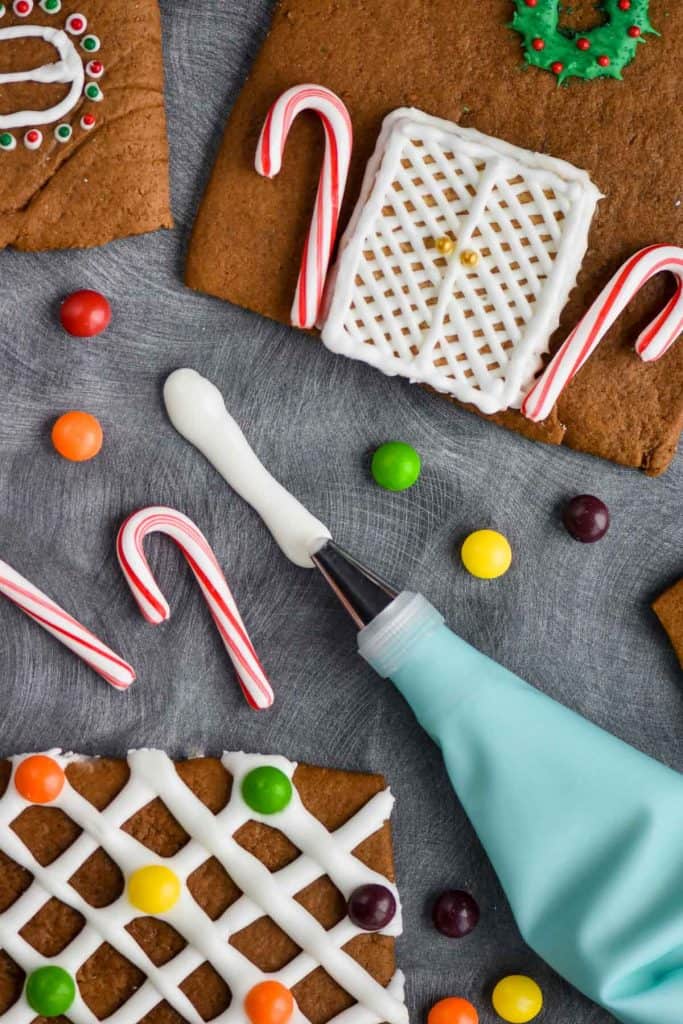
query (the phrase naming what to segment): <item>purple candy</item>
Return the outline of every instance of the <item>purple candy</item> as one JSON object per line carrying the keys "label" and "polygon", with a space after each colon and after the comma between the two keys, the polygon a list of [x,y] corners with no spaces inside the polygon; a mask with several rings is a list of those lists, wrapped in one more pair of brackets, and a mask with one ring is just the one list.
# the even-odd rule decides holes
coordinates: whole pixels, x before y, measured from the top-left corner
{"label": "purple candy", "polygon": [[365,931],[377,931],[386,927],[395,916],[397,908],[395,897],[388,888],[379,884],[368,884],[360,887],[353,892],[348,902],[348,913],[350,918],[355,925]]}
{"label": "purple candy", "polygon": [[571,500],[566,507],[563,514],[563,521],[566,528],[573,538],[582,543],[593,543],[603,538],[609,529],[610,519],[608,507],[599,499],[590,495],[579,495]]}
{"label": "purple candy", "polygon": [[479,906],[472,896],[466,892],[459,890],[450,890],[443,893],[434,904],[432,916],[435,927],[443,934],[452,938],[461,938],[473,931],[479,921],[480,913]]}

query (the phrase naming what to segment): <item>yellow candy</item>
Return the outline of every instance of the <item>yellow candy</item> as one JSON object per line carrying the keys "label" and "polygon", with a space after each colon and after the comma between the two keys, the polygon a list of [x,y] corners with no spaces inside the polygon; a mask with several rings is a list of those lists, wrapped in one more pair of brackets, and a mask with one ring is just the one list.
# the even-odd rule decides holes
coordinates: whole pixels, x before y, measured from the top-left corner
{"label": "yellow candy", "polygon": [[477,266],[480,258],[479,253],[474,250],[464,250],[461,254],[460,258],[462,265],[469,268],[473,268]]}
{"label": "yellow candy", "polygon": [[128,884],[128,897],[131,904],[137,909],[146,914],[153,915],[162,914],[170,910],[179,900],[181,893],[181,884],[176,874],[167,867],[159,865],[150,865],[134,872],[130,877]]}
{"label": "yellow candy", "polygon": [[464,566],[471,575],[481,579],[495,579],[505,574],[510,567],[512,560],[512,551],[508,540],[501,534],[492,530],[481,530],[473,533],[465,540],[462,548],[461,555]]}
{"label": "yellow candy", "polygon": [[541,990],[537,983],[529,977],[518,975],[512,975],[501,980],[495,987],[492,998],[493,1007],[498,1016],[510,1024],[526,1024],[536,1018],[541,1012],[543,1005],[543,998]]}
{"label": "yellow candy", "polygon": [[445,255],[451,254],[454,250],[455,244],[451,238],[447,236],[443,236],[436,240],[436,247],[439,252]]}

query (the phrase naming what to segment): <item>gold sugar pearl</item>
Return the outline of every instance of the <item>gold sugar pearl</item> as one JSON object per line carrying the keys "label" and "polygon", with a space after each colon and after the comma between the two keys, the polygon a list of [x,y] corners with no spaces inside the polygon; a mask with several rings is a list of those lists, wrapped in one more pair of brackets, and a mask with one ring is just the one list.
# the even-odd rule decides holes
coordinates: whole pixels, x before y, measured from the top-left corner
{"label": "gold sugar pearl", "polygon": [[455,245],[454,241],[449,236],[444,236],[437,239],[435,243],[437,250],[444,255],[449,255],[454,251]]}
{"label": "gold sugar pearl", "polygon": [[462,265],[469,268],[473,268],[478,265],[480,258],[479,253],[474,250],[468,249],[462,252],[460,258]]}

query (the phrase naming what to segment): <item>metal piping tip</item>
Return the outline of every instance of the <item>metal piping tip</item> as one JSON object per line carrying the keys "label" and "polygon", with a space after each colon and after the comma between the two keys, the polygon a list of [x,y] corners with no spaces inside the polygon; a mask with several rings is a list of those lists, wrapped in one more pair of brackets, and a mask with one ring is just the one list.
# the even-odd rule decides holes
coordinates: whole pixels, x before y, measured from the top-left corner
{"label": "metal piping tip", "polygon": [[333,541],[328,541],[311,557],[313,562],[350,616],[359,630],[367,625],[397,597],[397,592],[376,574],[362,565]]}

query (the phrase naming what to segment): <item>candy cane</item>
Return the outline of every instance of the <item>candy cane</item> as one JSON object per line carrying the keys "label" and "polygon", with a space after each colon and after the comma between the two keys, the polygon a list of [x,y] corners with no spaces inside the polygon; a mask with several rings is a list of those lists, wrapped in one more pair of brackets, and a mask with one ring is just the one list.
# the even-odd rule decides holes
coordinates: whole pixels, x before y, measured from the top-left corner
{"label": "candy cane", "polygon": [[553,358],[524,400],[522,411],[525,417],[535,422],[543,421],[550,413],[564,387],[574,378],[621,313],[641,288],[658,273],[668,270],[678,278],[676,292],[659,315],[638,337],[635,348],[641,359],[646,362],[656,361],[664,355],[683,331],[683,248],[660,244],[645,248],[630,258],[611,280]]}
{"label": "candy cane", "polygon": [[133,668],[42,592],[13,569],[5,561],[0,560],[0,592],[43,628],[84,661],[116,689],[125,690],[137,679]]}
{"label": "candy cane", "polygon": [[257,148],[256,171],[263,176],[272,180],[280,171],[285,148],[290,129],[295,118],[304,110],[313,110],[320,116],[325,132],[325,152],[314,212],[305,245],[292,312],[292,321],[295,326],[307,328],[315,326],[322,301],[326,277],[336,237],[341,206],[347,179],[353,140],[351,121],[348,111],[341,99],[328,89],[317,85],[305,84],[288,89],[273,105],[266,119]]}
{"label": "candy cane", "polygon": [[149,507],[132,514],[123,524],[117,537],[117,554],[122,570],[145,619],[152,624],[160,624],[170,618],[169,606],[154,579],[143,550],[143,541],[150,533],[159,532],[172,538],[180,548],[200,586],[227,651],[233,663],[246,699],[251,706],[262,710],[272,705],[274,696],[244,625],[224,575],[205,537],[194,523],[185,515],[169,507]]}

